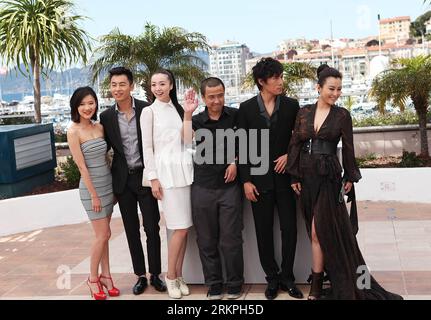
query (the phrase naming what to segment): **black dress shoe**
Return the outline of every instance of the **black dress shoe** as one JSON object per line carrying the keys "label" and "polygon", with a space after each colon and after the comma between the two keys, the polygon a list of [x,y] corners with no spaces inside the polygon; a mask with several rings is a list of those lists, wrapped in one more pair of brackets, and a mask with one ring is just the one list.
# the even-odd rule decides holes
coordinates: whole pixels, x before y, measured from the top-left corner
{"label": "black dress shoe", "polygon": [[302,299],[304,298],[303,293],[294,285],[287,286],[286,284],[280,283],[280,288],[281,290],[286,292],[292,297],[296,299]]}
{"label": "black dress shoe", "polygon": [[139,295],[143,293],[148,286],[148,282],[146,277],[140,277],[139,279],[133,288],[133,294],[135,295]]}
{"label": "black dress shoe", "polygon": [[161,292],[165,292],[167,291],[167,287],[166,286],[163,282],[159,277],[155,275],[151,275],[150,282],[150,284],[154,287],[156,291]]}
{"label": "black dress shoe", "polygon": [[272,281],[274,282],[270,282],[267,287],[265,293],[265,297],[269,300],[274,300],[276,299],[278,295],[279,285],[278,281]]}

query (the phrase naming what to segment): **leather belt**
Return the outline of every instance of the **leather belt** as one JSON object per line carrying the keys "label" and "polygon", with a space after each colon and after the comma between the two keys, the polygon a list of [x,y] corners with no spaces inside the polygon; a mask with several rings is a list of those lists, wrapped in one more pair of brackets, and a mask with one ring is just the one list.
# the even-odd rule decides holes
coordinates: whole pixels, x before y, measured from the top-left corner
{"label": "leather belt", "polygon": [[320,139],[310,139],[310,140],[305,143],[304,143],[302,151],[311,154],[336,155],[337,151],[338,143],[333,142]]}
{"label": "leather belt", "polygon": [[143,169],[143,167],[137,167],[139,168],[128,169],[128,174],[131,175],[135,175],[141,173]]}

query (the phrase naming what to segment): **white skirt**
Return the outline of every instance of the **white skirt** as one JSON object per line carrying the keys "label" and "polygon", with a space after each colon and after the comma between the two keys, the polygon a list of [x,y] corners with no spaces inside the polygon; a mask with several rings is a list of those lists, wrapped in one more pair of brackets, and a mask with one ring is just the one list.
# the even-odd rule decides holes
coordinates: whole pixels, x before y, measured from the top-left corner
{"label": "white skirt", "polygon": [[191,186],[186,187],[167,189],[163,189],[163,198],[160,202],[161,206],[160,210],[162,211],[165,219],[167,228],[170,230],[180,230],[187,229],[193,226],[191,204]]}

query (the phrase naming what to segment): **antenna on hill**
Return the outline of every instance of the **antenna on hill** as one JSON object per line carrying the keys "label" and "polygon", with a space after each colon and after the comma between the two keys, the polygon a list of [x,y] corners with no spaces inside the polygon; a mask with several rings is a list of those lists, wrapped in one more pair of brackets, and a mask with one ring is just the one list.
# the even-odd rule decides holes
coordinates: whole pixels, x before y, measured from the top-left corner
{"label": "antenna on hill", "polygon": [[380,27],[381,16],[382,15],[378,14],[378,21],[379,27],[378,25],[379,31],[379,56],[383,55],[382,54],[382,48],[381,33],[381,25]]}

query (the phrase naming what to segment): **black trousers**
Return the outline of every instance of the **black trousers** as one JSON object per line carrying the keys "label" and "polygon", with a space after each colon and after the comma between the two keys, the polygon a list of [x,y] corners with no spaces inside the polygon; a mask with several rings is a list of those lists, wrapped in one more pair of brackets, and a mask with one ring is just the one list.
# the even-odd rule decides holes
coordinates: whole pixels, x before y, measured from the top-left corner
{"label": "black trousers", "polygon": [[[234,287],[241,286],[244,282],[243,242],[242,233],[243,229],[242,196],[241,189],[237,184],[225,189],[207,189],[197,185],[192,185],[192,206],[193,220],[197,235],[197,241],[206,285],[225,284],[229,287]],[[223,278],[223,264],[226,272],[226,282]]]}
{"label": "black trousers", "polygon": [[143,219],[143,224],[147,239],[147,249],[149,268],[149,272],[154,275],[159,275],[161,272],[161,250],[160,229],[159,225],[160,217],[157,200],[153,196],[150,188],[142,187],[142,174],[129,175],[126,187],[122,194],[116,194],[118,200],[133,265],[134,273],[138,276],[146,275],[145,257],[141,240],[140,227],[140,223],[138,213],[138,203],[140,208]]}
{"label": "black trousers", "polygon": [[[279,280],[288,285],[294,284],[295,280],[293,272],[297,241],[297,227],[296,202],[293,190],[287,189],[285,190],[277,190],[261,192],[257,203],[252,203],[260,261],[268,282],[275,280]],[[280,223],[281,233],[282,255],[281,276],[279,273],[279,268],[275,259],[274,240],[274,212],[275,206],[277,206]]]}

